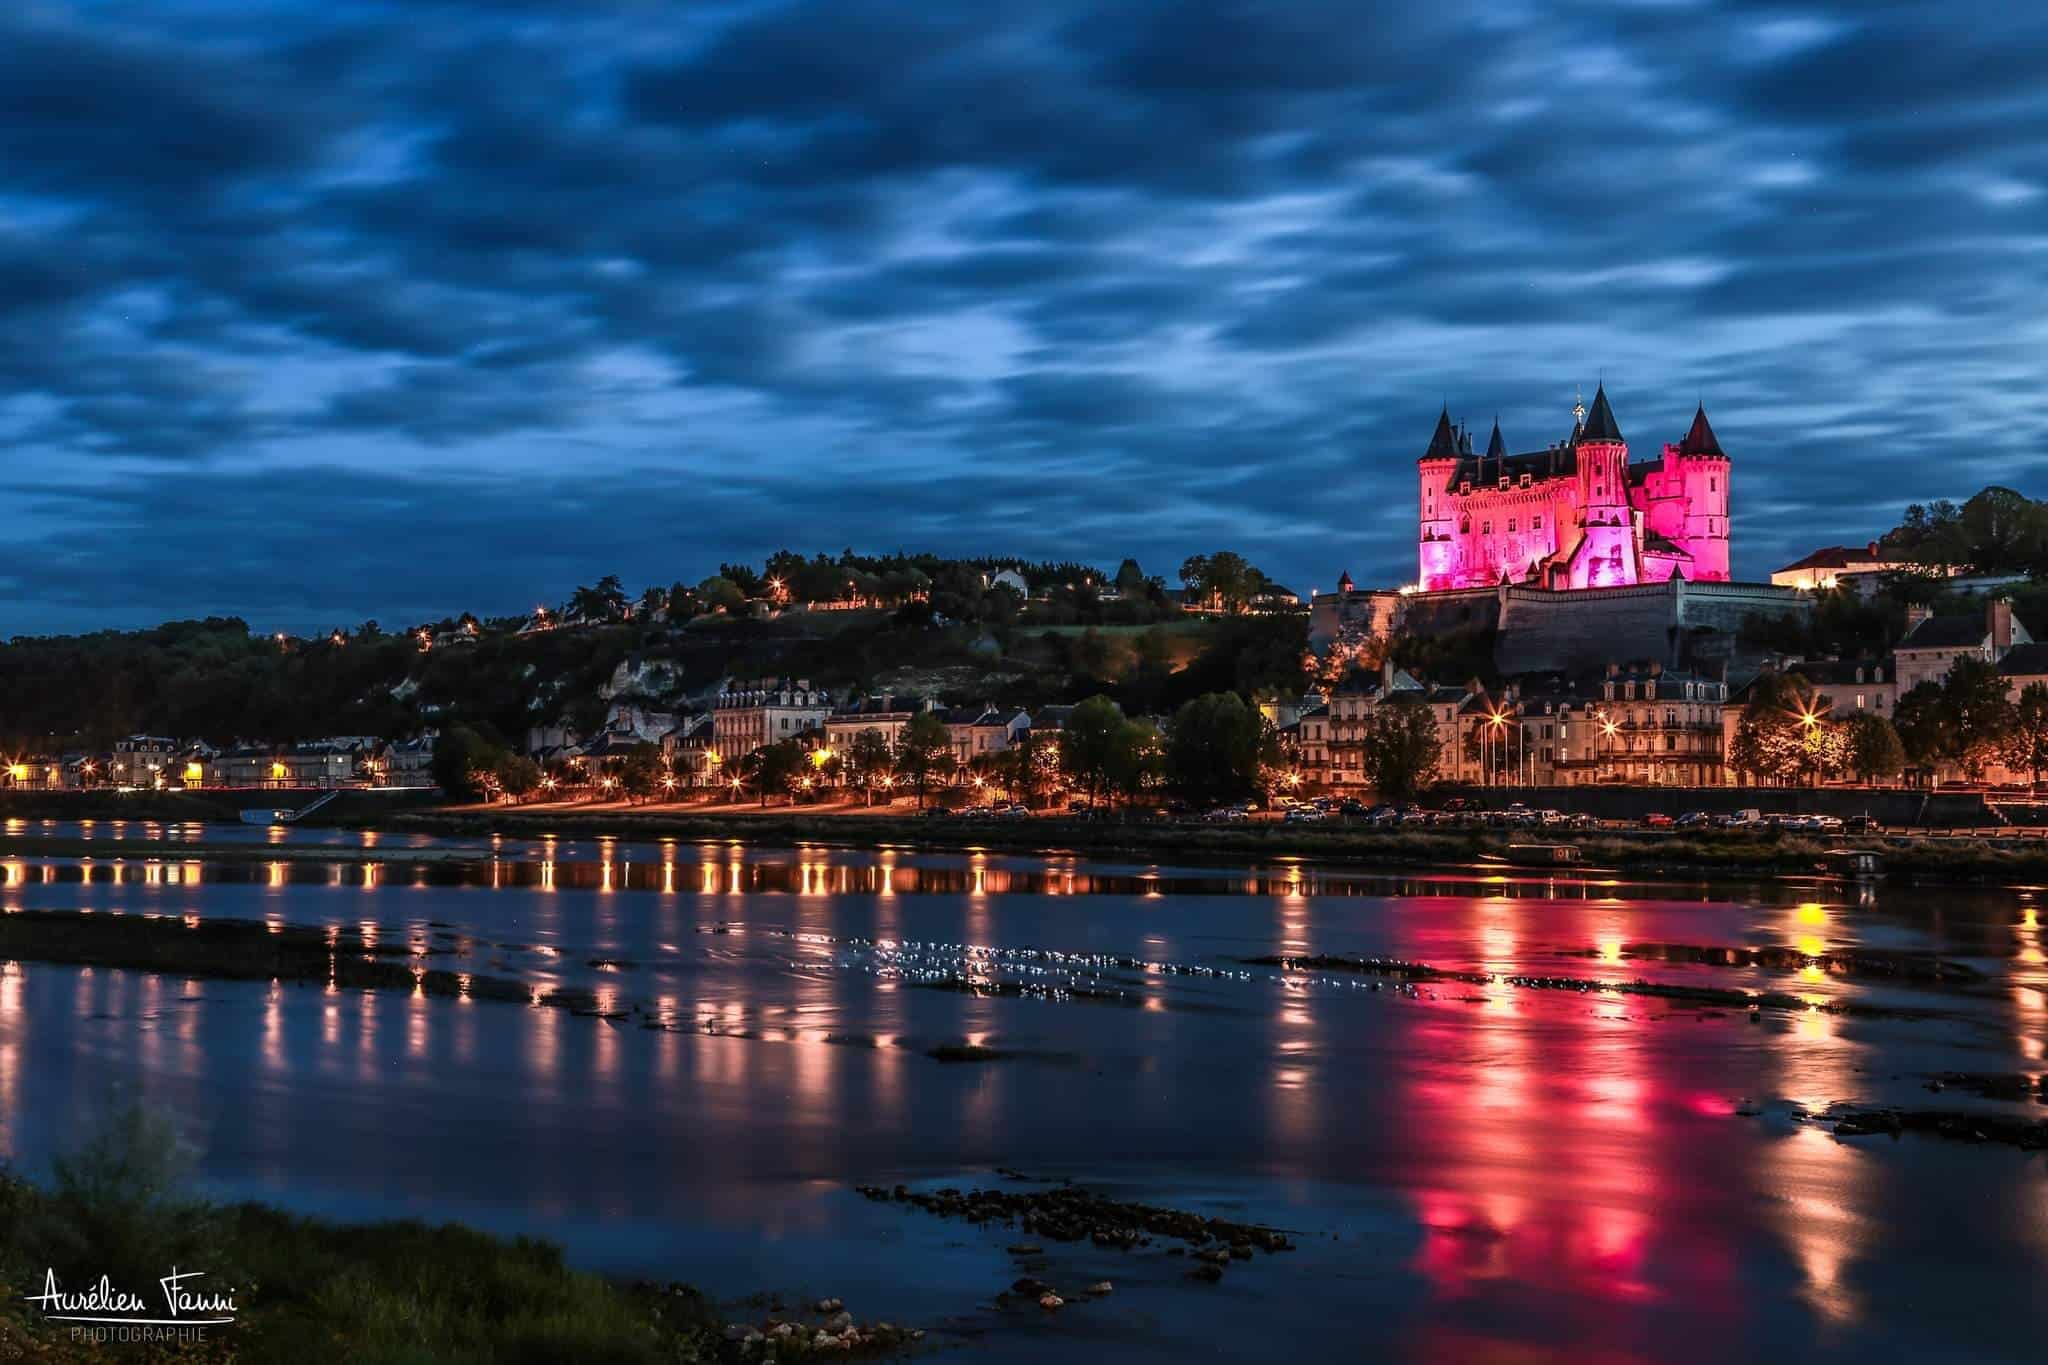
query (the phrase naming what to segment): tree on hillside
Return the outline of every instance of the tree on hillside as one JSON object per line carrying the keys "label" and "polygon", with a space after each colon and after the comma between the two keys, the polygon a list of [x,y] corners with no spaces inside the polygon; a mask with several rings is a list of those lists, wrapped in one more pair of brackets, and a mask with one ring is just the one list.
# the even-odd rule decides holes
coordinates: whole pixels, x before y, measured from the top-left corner
{"label": "tree on hillside", "polygon": [[630,602],[617,575],[606,575],[593,586],[579,586],[571,596],[567,612],[571,619],[584,623],[598,623],[618,621],[626,617]]}
{"label": "tree on hillside", "polygon": [[923,807],[929,785],[936,779],[942,779],[952,771],[953,752],[950,734],[934,712],[922,712],[913,718],[900,733],[896,750],[896,767],[914,788],[919,808]]}
{"label": "tree on hillside", "polygon": [[702,580],[696,590],[696,599],[705,611],[723,610],[729,613],[738,612],[745,605],[745,597],[740,587],[731,579],[722,575],[715,575]]}
{"label": "tree on hillside", "polygon": [[1148,586],[1148,581],[1137,561],[1132,558],[1125,558],[1121,563],[1115,575],[1114,584],[1117,590],[1126,597],[1135,598],[1144,596]]}
{"label": "tree on hillside", "polygon": [[1862,781],[1873,784],[1895,778],[1905,766],[1906,756],[1899,734],[1890,720],[1868,711],[1857,713],[1848,724],[1849,763]]}
{"label": "tree on hillside", "polygon": [[1266,576],[1234,552],[1220,551],[1213,554],[1191,556],[1181,565],[1180,576],[1187,589],[1198,596],[1212,598],[1226,614],[1245,611],[1253,595],[1266,585]]}
{"label": "tree on hillside", "polygon": [[1184,704],[1170,720],[1166,742],[1165,771],[1168,784],[1186,800],[1203,804],[1216,804],[1250,797],[1258,791],[1262,768],[1277,756],[1265,718],[1234,692],[1208,693]]}
{"label": "tree on hillside", "polygon": [[1923,565],[1946,568],[1970,568],[1980,572],[2039,572],[2048,568],[2048,506],[2007,487],[1993,485],[1984,489],[1959,506],[1947,500],[1909,506],[1900,525],[1882,537],[1885,551]]}
{"label": "tree on hillside", "polygon": [[1421,699],[1395,698],[1371,707],[1361,730],[1362,747],[1361,758],[1366,782],[1387,802],[1405,802],[1436,779],[1441,756],[1441,743],[1431,708]]}

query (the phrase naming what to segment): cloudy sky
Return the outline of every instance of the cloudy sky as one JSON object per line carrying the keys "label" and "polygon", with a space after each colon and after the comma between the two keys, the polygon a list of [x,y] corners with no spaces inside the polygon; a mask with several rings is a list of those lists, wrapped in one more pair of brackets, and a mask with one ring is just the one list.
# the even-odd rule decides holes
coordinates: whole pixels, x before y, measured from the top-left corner
{"label": "cloudy sky", "polygon": [[0,634],[81,629],[220,611],[291,629],[517,609],[608,572],[663,583],[778,548],[1008,552],[1173,570],[1187,553],[1235,546],[1297,588],[1413,576],[1414,467],[1440,405],[1529,449],[1565,434],[1574,390],[1602,377],[1638,456],[1678,437],[1702,397],[1736,467],[1736,573],[1754,577],[1816,544],[1875,535],[1906,502],[2003,482],[2039,495],[2048,441],[2048,7],[2008,1],[1804,4],[1087,0],[686,4],[595,0],[13,2],[0,29]]}

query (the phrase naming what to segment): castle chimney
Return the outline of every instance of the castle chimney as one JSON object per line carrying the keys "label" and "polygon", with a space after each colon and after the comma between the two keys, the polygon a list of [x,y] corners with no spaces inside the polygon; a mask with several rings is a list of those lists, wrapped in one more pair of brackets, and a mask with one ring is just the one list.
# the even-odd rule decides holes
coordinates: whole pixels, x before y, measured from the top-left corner
{"label": "castle chimney", "polygon": [[2009,598],[1996,598],[1987,603],[1987,631],[1990,637],[1994,659],[2001,657],[2012,647],[2012,606]]}

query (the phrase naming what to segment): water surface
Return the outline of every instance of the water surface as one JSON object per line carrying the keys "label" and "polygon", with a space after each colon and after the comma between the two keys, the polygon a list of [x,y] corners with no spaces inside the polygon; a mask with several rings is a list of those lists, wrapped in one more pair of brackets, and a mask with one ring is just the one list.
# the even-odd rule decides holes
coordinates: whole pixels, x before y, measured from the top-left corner
{"label": "water surface", "polygon": [[[763,1289],[842,1296],[862,1315],[956,1327],[993,1359],[1375,1354],[1418,1359],[1714,1360],[1790,1350],[1812,1358],[2036,1359],[2048,1309],[2032,1288],[2048,1268],[2048,1182],[2040,1155],[1921,1138],[1840,1140],[1795,1115],[1844,1101],[2023,1109],[1924,1086],[1938,1072],[2041,1072],[2048,968],[2035,894],[1789,881],[1717,887],[1460,870],[1403,876],[1285,863],[1234,869],[1053,857],[484,838],[460,841],[102,822],[24,830],[106,841],[104,856],[0,859],[0,906],[358,926],[440,968],[592,990],[611,1020],[540,1007],[14,963],[0,975],[0,1155],[33,1171],[121,1087],[180,1119],[200,1147],[209,1189],[346,1217],[449,1217],[559,1239],[582,1264],[740,1295]],[[1172,1257],[1054,1247],[1048,1280],[1115,1280],[1117,1295],[1052,1317],[986,1306],[1012,1276],[1006,1236],[859,1199],[852,1184],[993,1184],[997,1166],[1299,1231],[1300,1251],[1235,1267],[1220,1286],[1189,1285]],[[1748,1011],[1526,983],[1656,981],[1787,993],[1815,1007]],[[1253,965],[1246,958],[1319,954],[1389,957],[1493,978],[1431,983]],[[1001,1063],[943,1064],[925,1050],[965,1041],[1015,1054]],[[249,844],[250,855],[183,854],[169,842]],[[926,989],[964,976],[1019,997]],[[1941,982],[1868,963],[1959,968]],[[1762,965],[1731,949],[1781,949]]]}

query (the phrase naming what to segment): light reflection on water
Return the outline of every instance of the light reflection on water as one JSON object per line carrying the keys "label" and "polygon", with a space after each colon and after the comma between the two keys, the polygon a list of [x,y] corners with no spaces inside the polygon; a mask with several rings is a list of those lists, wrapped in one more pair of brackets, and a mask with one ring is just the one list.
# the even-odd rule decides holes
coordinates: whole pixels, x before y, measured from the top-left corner
{"label": "light reflection on water", "polygon": [[[2044,1323],[2026,1288],[2048,1265],[2048,1189],[2038,1157],[1930,1142],[1842,1143],[1783,1116],[1782,1102],[1924,1101],[1926,1072],[2039,1070],[2048,985],[2036,907],[2016,894],[1882,890],[1866,902],[1816,884],[1739,893],[1474,874],[1402,876],[1291,864],[1218,871],[1005,856],[509,841],[478,862],[15,860],[0,865],[0,906],[310,923],[435,953],[425,965],[594,990],[607,1020],[500,1003],[37,965],[0,969],[0,1155],[34,1166],[121,1080],[195,1124],[217,1187],[343,1214],[453,1216],[560,1237],[591,1264],[701,1281],[725,1292],[801,1286],[822,1273],[906,1311],[958,1312],[1003,1283],[958,1244],[980,1234],[915,1227],[843,1195],[851,1181],[988,1180],[995,1165],[1122,1183],[1161,1203],[1221,1198],[1306,1234],[1286,1271],[1232,1271],[1233,1294],[1202,1296],[1156,1262],[1104,1263],[1138,1310],[1174,1325],[1117,1347],[1134,1360],[1244,1344],[1262,1321],[1301,1324],[1298,1350],[1343,1349],[1362,1314],[1398,1355],[1449,1360],[1574,1347],[1619,1358],[1709,1358],[1783,1348],[1829,1357],[1967,1343],[1984,1358],[2023,1358]],[[1418,988],[1269,969],[1206,975],[1160,969],[1322,953],[1378,956],[1506,977],[1658,980],[1936,1011],[1931,1019],[1703,1008],[1641,996],[1445,981]],[[1043,948],[1154,964],[1120,971],[1136,1007],[922,991],[881,967],[875,944]],[[1933,985],[1819,968],[1822,958],[1881,950],[1966,962],[1982,981]],[[942,1041],[1016,1050],[1011,1062],[947,1066],[921,1054]],[[1804,965],[1702,961],[1694,950],[1790,949]]]}

